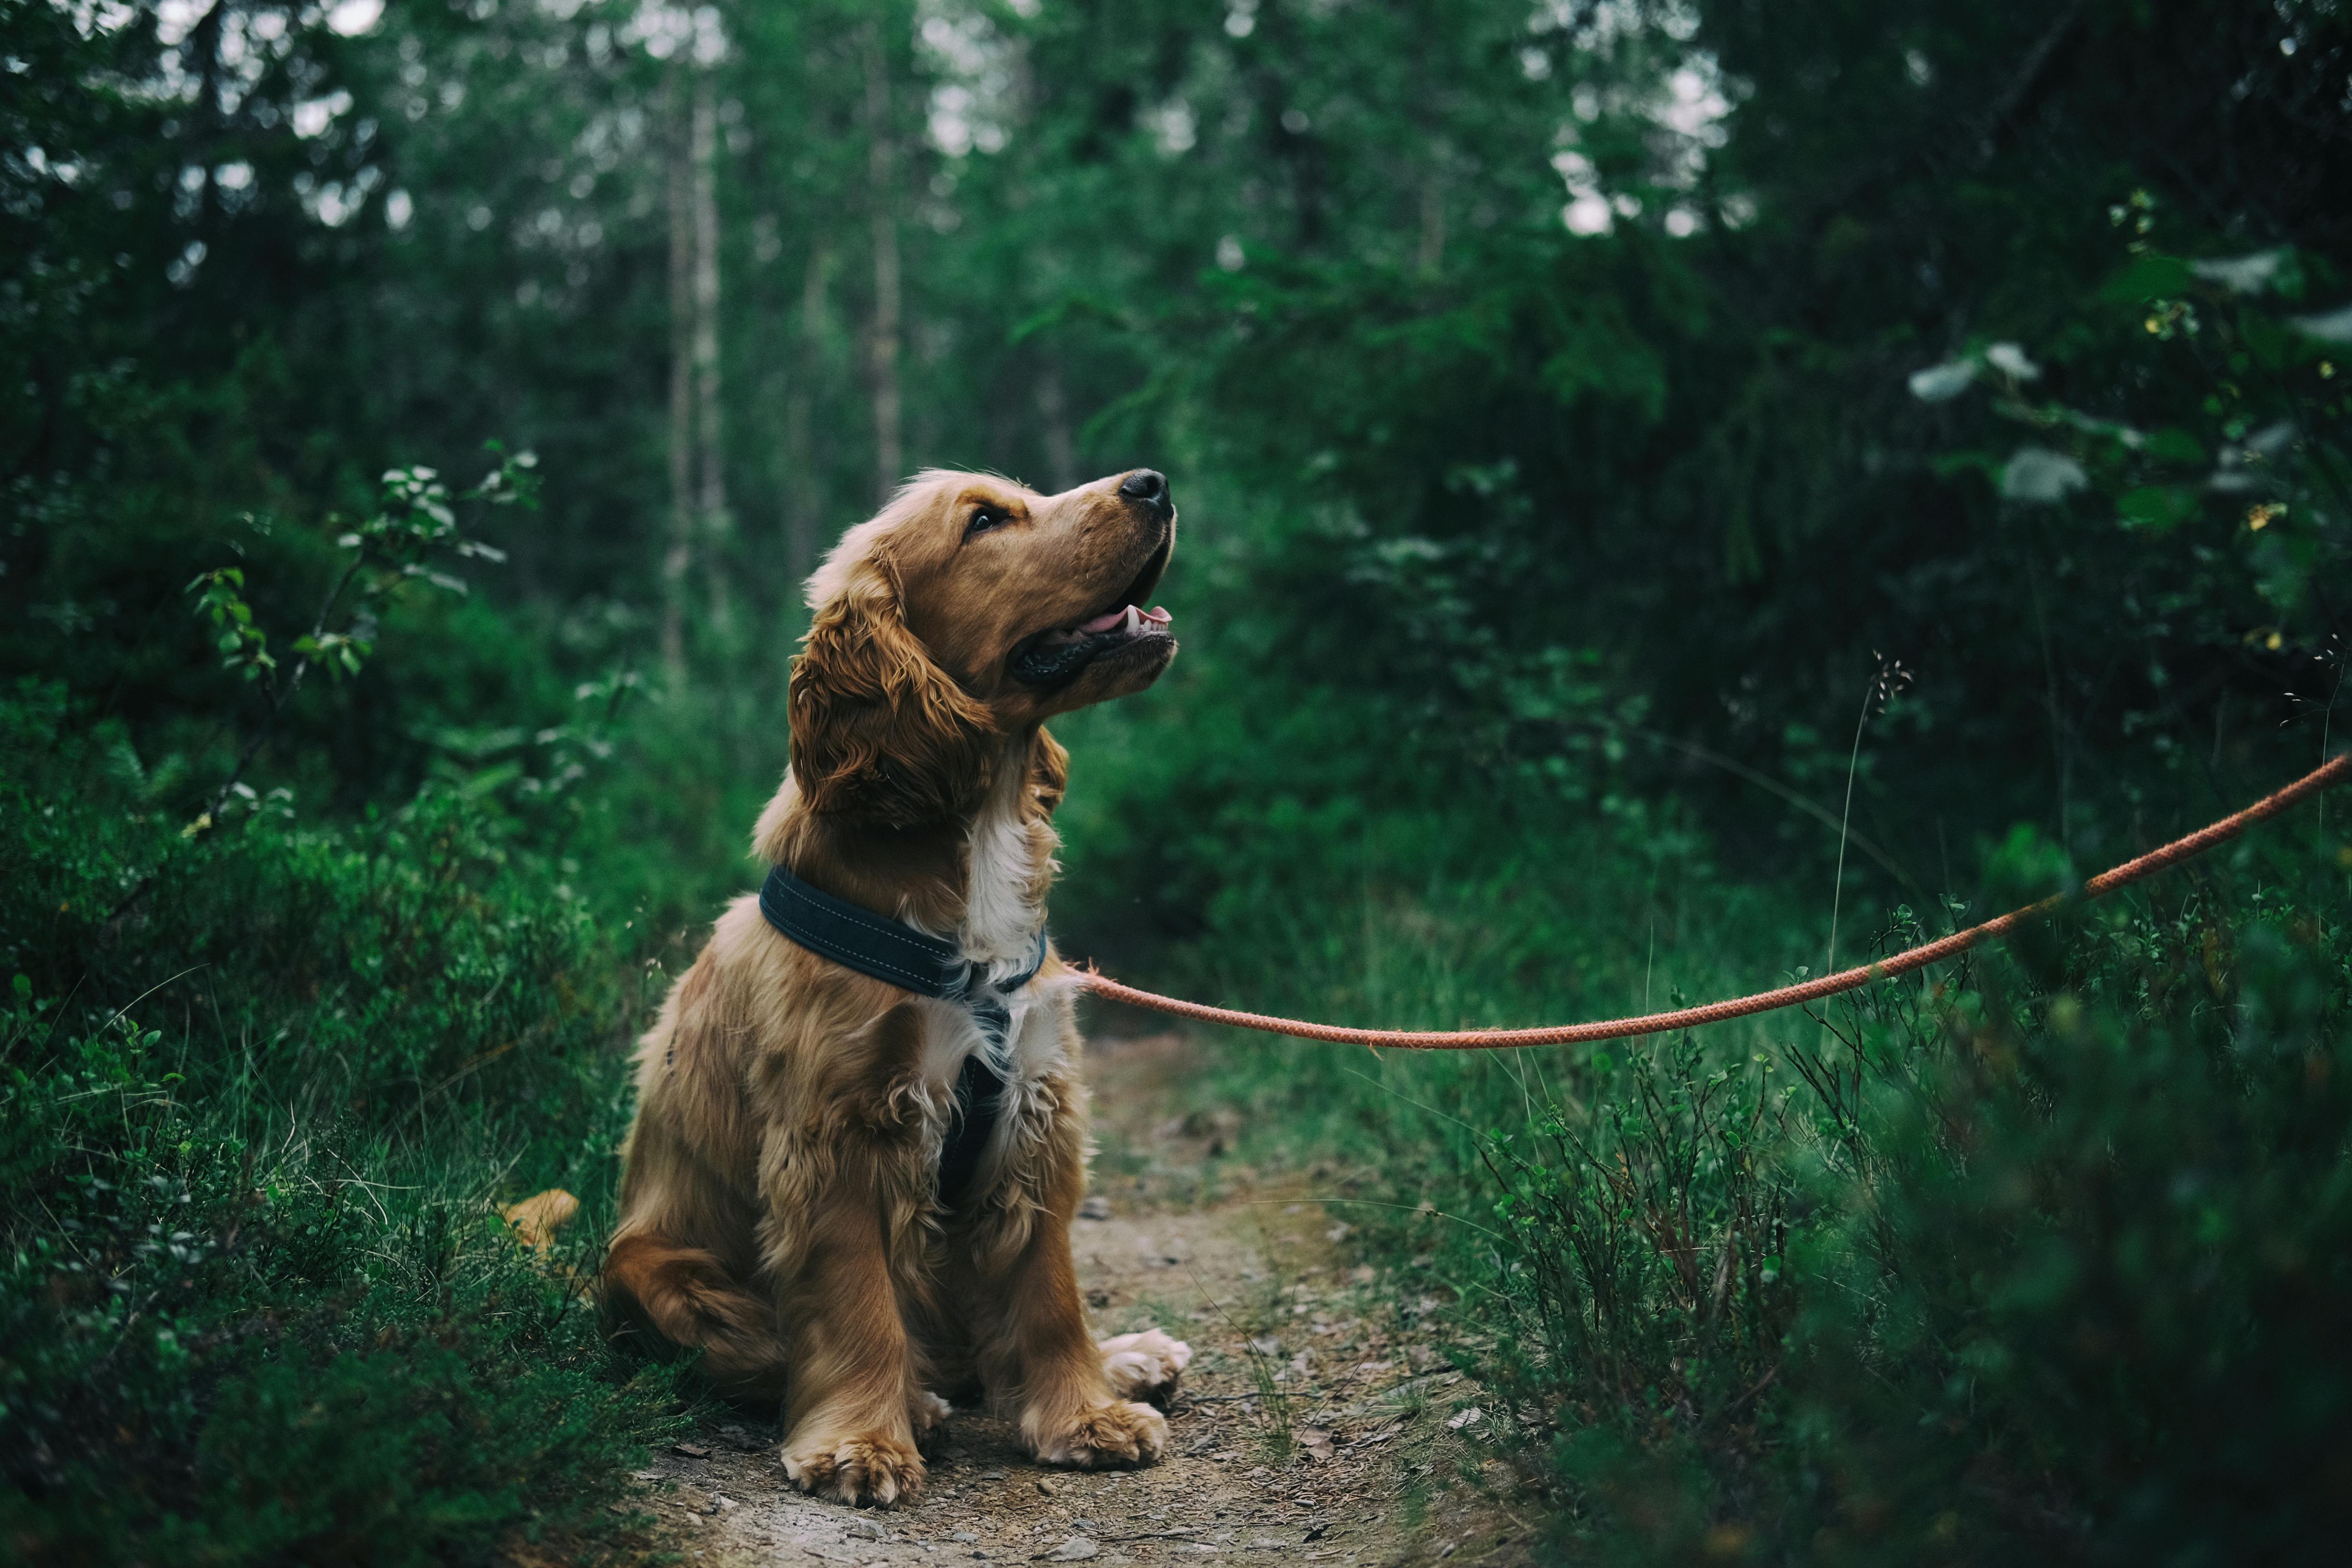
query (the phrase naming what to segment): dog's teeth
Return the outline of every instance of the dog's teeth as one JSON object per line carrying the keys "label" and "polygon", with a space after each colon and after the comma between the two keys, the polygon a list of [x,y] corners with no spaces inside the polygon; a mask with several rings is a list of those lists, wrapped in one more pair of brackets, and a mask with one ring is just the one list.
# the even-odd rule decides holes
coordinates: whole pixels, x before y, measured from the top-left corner
{"label": "dog's teeth", "polygon": [[1137,606],[1129,604],[1125,609],[1123,630],[1129,635],[1135,634],[1139,628],[1139,612]]}

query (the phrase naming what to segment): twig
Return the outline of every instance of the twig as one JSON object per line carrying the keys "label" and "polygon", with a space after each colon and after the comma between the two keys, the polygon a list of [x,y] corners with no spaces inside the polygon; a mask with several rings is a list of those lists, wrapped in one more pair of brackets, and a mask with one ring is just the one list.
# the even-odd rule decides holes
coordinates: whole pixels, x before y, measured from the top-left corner
{"label": "twig", "polygon": [[[1696,761],[1722,769],[1765,790],[1834,830],[1841,826],[1821,805],[1764,773],[1725,755],[1671,735],[1633,725],[1620,725],[1628,732],[1679,751]],[[1853,844],[1924,900],[1926,891],[1883,847],[1858,831],[1847,832]]]}
{"label": "twig", "polygon": [[1871,703],[1871,689],[1867,687],[1858,719],[1849,761],[1849,770],[1840,826],[1839,848],[1833,878],[1832,912],[1823,973],[1833,973],[1835,969],[1835,948],[1842,901],[1843,868],[1849,833],[1852,799],[1858,765],[1859,747],[1865,728]]}

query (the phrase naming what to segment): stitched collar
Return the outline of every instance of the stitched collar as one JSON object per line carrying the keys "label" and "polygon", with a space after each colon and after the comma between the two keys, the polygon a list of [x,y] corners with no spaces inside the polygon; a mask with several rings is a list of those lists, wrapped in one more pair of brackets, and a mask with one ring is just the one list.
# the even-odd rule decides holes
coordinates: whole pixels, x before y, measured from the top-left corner
{"label": "stitched collar", "polygon": [[1044,965],[1047,936],[1042,928],[1027,970],[995,985],[987,982],[987,965],[966,959],[956,945],[834,897],[779,867],[771,869],[760,894],[761,911],[772,927],[800,946],[851,969],[922,995],[971,1003],[980,992],[1008,995],[1027,984]]}

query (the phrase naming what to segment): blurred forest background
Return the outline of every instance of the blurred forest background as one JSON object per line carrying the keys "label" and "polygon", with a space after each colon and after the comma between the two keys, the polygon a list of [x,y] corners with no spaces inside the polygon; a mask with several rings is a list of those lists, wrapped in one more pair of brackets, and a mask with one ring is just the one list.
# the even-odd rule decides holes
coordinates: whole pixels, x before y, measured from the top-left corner
{"label": "blurred forest background", "polygon": [[[1185,652],[1152,693],[1074,720],[1061,947],[1218,1001],[1392,1025],[1540,1022],[1748,990],[2061,888],[2273,789],[2329,753],[2352,595],[2352,24],[2339,1],[807,0],[795,4],[0,0],[0,1535],[26,1561],[467,1561],[526,1538],[597,1551],[613,1479],[688,1396],[675,1372],[614,1363],[581,1307],[501,1247],[483,1204],[558,1183],[608,1205],[626,1045],[722,898],[751,885],[745,835],[788,758],[782,693],[813,562],[919,466],[991,468],[1049,490],[1143,463],[1171,475],[1184,535],[1166,591]],[[1225,1040],[1202,1102],[1244,1109],[1250,1158],[1353,1172],[1366,1260],[1461,1308],[1458,1356],[1508,1403],[1505,1454],[1565,1557],[1644,1561],[2321,1561],[2352,1521],[2352,1064],[2342,802],[1928,984],[1656,1047],[1413,1063]]]}

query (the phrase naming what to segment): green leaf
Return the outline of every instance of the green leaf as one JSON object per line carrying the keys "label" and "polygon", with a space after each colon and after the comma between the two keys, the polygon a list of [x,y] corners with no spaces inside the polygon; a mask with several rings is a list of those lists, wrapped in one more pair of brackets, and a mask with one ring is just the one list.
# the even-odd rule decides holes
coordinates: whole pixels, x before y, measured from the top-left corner
{"label": "green leaf", "polygon": [[2196,492],[2184,486],[2144,486],[2127,492],[2117,502],[2119,520],[2125,527],[2158,532],[2167,532],[2195,515],[2199,505]]}
{"label": "green leaf", "polygon": [[2168,427],[2156,432],[2150,438],[2146,448],[2147,455],[2164,462],[2202,467],[2208,460],[2207,449],[2193,436],[2179,427]]}
{"label": "green leaf", "polygon": [[2241,326],[2248,352],[2262,368],[2273,371],[2283,369],[2289,363],[2294,346],[2293,334],[2285,325],[2269,317],[2250,313]]}
{"label": "green leaf", "polygon": [[2138,258],[2100,290],[2103,298],[2115,302],[2138,303],[2179,294],[2189,287],[2194,276],[2188,265],[2175,258],[2150,253]]}

